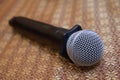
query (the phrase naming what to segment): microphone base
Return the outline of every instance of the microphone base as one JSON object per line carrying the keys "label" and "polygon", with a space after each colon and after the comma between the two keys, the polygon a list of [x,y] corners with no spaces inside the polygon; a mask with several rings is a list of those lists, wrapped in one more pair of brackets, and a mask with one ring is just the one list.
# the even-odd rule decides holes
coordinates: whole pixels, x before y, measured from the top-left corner
{"label": "microphone base", "polygon": [[73,63],[71,59],[69,57],[67,53],[66,45],[67,43],[68,38],[75,32],[80,31],[78,30],[82,30],[81,26],[80,25],[77,25],[73,26],[73,28],[64,33],[64,34],[61,47],[60,54],[61,56],[68,59]]}

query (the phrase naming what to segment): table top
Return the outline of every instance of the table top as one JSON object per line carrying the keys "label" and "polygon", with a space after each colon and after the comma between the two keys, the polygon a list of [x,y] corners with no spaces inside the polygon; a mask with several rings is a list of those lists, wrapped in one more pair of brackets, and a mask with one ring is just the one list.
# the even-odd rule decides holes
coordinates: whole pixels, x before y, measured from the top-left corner
{"label": "table top", "polygon": [[[28,0],[0,0],[0,80],[119,80],[120,78],[120,0]],[[56,26],[61,27],[68,29],[72,28],[75,24],[79,24],[81,25],[83,29],[87,29],[92,30],[96,32],[100,35],[103,40],[105,47],[104,53],[103,57],[100,62],[97,66],[89,67],[78,67],[59,55],[59,50],[57,44],[59,44],[53,41],[49,41],[49,39],[43,38],[36,36],[33,34],[28,34],[33,37],[31,38],[30,38],[14,31],[12,27],[8,24],[8,21],[15,16],[22,16],[26,17],[43,22],[51,24]]]}

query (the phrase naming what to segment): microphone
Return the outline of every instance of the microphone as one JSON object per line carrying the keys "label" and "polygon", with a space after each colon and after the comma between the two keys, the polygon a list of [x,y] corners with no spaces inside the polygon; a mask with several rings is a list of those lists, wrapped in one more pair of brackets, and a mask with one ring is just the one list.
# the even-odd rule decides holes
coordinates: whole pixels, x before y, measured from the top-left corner
{"label": "microphone", "polygon": [[60,41],[62,46],[61,45],[60,55],[68,59],[72,62],[78,66],[91,66],[99,62],[102,57],[104,49],[104,45],[102,40],[99,35],[95,32],[90,30],[82,30],[81,26],[79,25],[77,25],[73,26],[73,28],[69,30],[62,28],[53,26],[53,25],[48,24],[41,22],[40,22],[23,17],[19,17],[21,16],[17,17],[13,17],[9,22],[10,25],[14,27],[18,27],[20,28],[31,32],[34,33],[41,35],[43,35],[51,37],[59,41]]}

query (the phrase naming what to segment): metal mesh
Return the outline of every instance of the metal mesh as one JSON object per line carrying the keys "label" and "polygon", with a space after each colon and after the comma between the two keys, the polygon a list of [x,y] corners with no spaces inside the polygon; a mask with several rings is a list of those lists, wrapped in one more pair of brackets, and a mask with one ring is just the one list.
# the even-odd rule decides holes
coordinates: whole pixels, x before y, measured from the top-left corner
{"label": "metal mesh", "polygon": [[92,31],[88,30],[81,30],[83,31],[79,31],[77,32],[72,34],[69,38],[67,42],[67,49],[68,55],[72,61],[76,64],[80,66],[89,66],[94,64],[98,62],[102,56],[103,52],[104,45],[103,44],[103,43],[98,34]]}

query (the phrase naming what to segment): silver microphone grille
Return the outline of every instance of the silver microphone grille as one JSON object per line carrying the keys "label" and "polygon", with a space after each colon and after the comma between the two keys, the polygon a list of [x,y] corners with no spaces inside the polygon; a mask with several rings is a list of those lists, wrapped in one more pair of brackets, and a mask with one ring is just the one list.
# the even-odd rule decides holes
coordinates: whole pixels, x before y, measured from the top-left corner
{"label": "silver microphone grille", "polygon": [[72,34],[69,38],[67,42],[67,46],[65,47],[67,47],[67,51],[68,55],[70,58],[76,65],[81,66],[90,66],[98,62],[99,62],[99,61],[102,56],[104,48],[104,45],[101,39],[98,34],[92,31],[88,30],[81,30],[83,31],[79,31]]}

